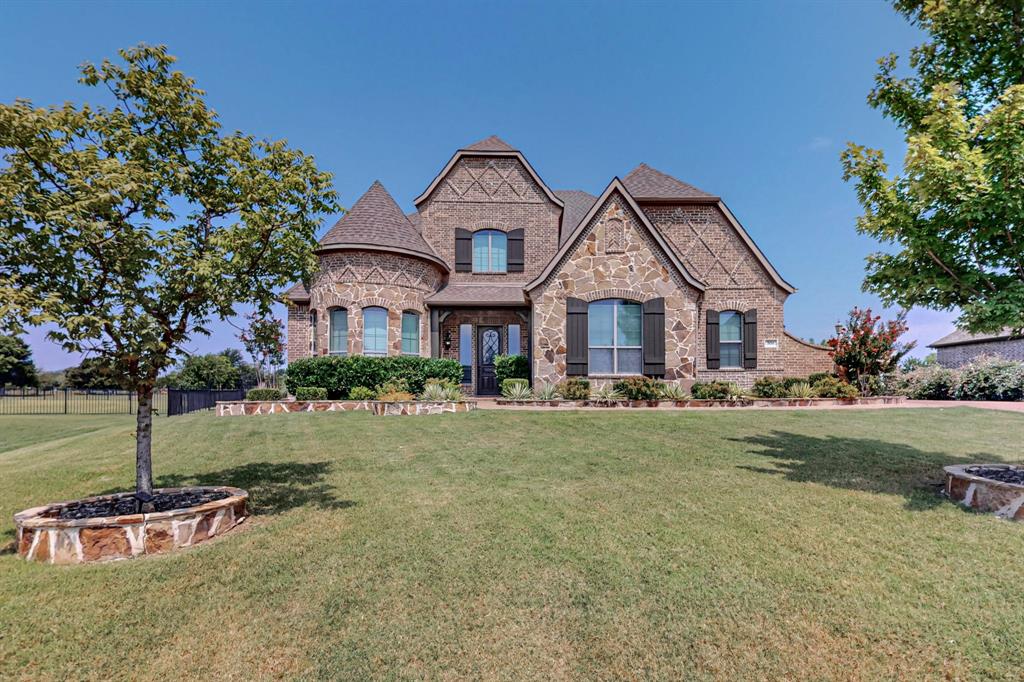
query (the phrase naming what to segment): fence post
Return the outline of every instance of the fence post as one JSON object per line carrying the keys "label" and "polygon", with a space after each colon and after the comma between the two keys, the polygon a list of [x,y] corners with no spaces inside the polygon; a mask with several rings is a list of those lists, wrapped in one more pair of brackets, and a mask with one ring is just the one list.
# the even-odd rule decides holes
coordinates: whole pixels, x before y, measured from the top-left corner
{"label": "fence post", "polygon": [[64,415],[68,414],[68,390],[69,390],[66,386],[64,389]]}

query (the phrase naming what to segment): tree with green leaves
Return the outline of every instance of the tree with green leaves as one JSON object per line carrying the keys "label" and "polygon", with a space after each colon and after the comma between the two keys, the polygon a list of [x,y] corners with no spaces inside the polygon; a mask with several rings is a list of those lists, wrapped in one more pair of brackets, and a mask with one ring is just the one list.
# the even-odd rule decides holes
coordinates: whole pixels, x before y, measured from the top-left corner
{"label": "tree with green leaves", "polygon": [[78,389],[111,390],[123,388],[123,377],[118,374],[113,364],[107,358],[93,357],[86,358],[76,367],[68,368],[65,372],[65,382],[68,387]]}
{"label": "tree with green leaves", "polygon": [[254,368],[258,386],[276,386],[278,371],[284,364],[284,328],[281,320],[270,315],[254,313],[247,316],[248,324],[238,336],[252,359],[252,367]]}
{"label": "tree with green leaves", "polygon": [[909,62],[913,76],[897,77],[898,58],[893,54],[883,58],[868,102],[903,129],[907,147],[902,172],[891,176],[882,151],[850,143],[842,155],[845,180],[853,180],[863,211],[856,228],[892,248],[869,256],[864,289],[877,293],[886,304],[960,311],[958,326],[973,332],[995,332],[1004,327],[1024,330],[1024,0],[894,0],[895,9],[929,34],[929,41],[911,50]]}
{"label": "tree with green leaves", "polygon": [[22,387],[39,385],[36,368],[32,359],[31,349],[21,338],[11,335],[0,335],[0,387],[9,386]]}
{"label": "tree with green leaves", "polygon": [[337,210],[330,174],[318,170],[312,158],[280,141],[260,140],[239,132],[225,133],[193,80],[171,67],[176,60],[162,47],[141,45],[120,52],[121,61],[82,65],[80,83],[101,91],[105,103],[38,108],[23,99],[0,107],[0,320],[16,329],[28,324],[53,324],[49,337],[70,351],[90,353],[110,364],[137,397],[136,492],[145,509],[152,492],[151,437],[153,388],[161,371],[173,364],[193,336],[207,333],[211,321],[233,317],[238,303],[268,311],[275,300],[275,291],[294,280],[307,278],[317,265],[313,252],[320,215]]}
{"label": "tree with green leaves", "polygon": [[223,354],[214,354],[194,355],[187,357],[183,362],[180,369],[176,374],[173,386],[177,388],[197,390],[208,389],[216,390],[237,388],[240,384],[241,374],[240,370],[232,364],[231,360]]}
{"label": "tree with green leaves", "polygon": [[870,308],[864,309],[853,307],[845,324],[837,326],[836,335],[825,343],[830,349],[829,354],[837,367],[840,378],[859,387],[863,394],[868,395],[871,380],[894,371],[902,360],[915,346],[915,342],[903,343],[898,340],[908,329],[904,314],[899,315],[896,319],[882,322],[881,316],[873,315]]}

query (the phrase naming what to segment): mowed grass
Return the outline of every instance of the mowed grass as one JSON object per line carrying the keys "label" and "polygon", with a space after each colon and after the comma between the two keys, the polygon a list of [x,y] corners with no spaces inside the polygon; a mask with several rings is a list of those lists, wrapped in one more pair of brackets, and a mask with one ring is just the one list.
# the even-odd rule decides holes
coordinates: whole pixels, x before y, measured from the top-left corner
{"label": "mowed grass", "polygon": [[[235,532],[183,553],[101,565],[56,567],[26,563],[7,550],[0,558],[0,678],[52,679],[111,678],[266,679],[270,678],[743,679],[1020,679],[1024,660],[1024,526],[963,510],[935,494],[945,463],[1022,460],[1024,416],[964,409],[867,411],[487,412],[436,417],[381,418],[359,413],[217,418],[208,413],[156,421],[155,466],[158,484],[223,483],[250,489],[255,516]],[[0,543],[13,540],[12,513],[30,505],[129,487],[133,478],[131,417],[0,417]]]}

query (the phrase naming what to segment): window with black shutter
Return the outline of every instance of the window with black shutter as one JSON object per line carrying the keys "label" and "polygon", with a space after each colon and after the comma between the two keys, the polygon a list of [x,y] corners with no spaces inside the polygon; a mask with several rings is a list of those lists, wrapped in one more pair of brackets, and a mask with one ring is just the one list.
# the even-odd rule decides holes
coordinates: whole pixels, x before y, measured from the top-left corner
{"label": "window with black shutter", "polygon": [[756,308],[743,313],[743,331],[742,335],[743,353],[743,367],[746,369],[756,369],[757,365],[757,313]]}
{"label": "window with black shutter", "polygon": [[507,249],[508,247],[507,268],[508,272],[523,272],[525,264],[524,243],[524,228],[512,230],[507,233]]}
{"label": "window with black shutter", "polygon": [[460,228],[456,228],[455,233],[455,268],[456,272],[472,272],[472,233],[468,230]]}
{"label": "window with black shutter", "polygon": [[708,369],[719,369],[720,365],[720,347],[719,324],[719,311],[709,310],[706,313],[706,360]]}
{"label": "window with black shutter", "polygon": [[643,351],[643,374],[648,376],[663,377],[665,373],[665,307],[663,298],[656,298],[646,301],[643,305],[643,331],[642,335]]}
{"label": "window with black shutter", "polygon": [[570,376],[586,376],[588,372],[588,303],[584,300],[573,298],[566,298],[567,309],[566,320],[566,373]]}

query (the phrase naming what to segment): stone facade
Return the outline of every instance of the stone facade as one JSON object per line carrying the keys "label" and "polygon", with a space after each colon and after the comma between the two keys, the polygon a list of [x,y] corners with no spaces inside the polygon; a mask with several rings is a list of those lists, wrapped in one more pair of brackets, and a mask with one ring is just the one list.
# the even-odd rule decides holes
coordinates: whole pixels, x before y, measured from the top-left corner
{"label": "stone facade", "polygon": [[[611,298],[621,298],[642,303],[653,298],[665,298],[665,380],[672,381],[691,379],[694,375],[695,332],[698,313],[699,292],[683,279],[643,226],[638,217],[619,194],[612,194],[598,211],[567,254],[543,283],[530,292],[534,307],[534,343],[533,374],[535,382],[558,383],[566,378],[566,298],[573,297],[591,302]],[[592,375],[595,385],[611,381],[613,377]]]}
{"label": "stone facade", "polygon": [[[521,353],[530,357],[533,383],[561,381],[566,373],[566,298],[620,298],[642,303],[653,298],[665,298],[665,379],[687,387],[695,381],[725,380],[749,388],[759,376],[801,376],[833,368],[825,348],[803,342],[785,332],[783,307],[793,289],[778,276],[718,198],[687,185],[678,196],[670,191],[685,184],[641,165],[636,186],[653,191],[637,198],[617,179],[595,210],[596,199],[580,204],[581,191],[552,193],[512,147],[493,137],[458,152],[417,201],[417,212],[406,217],[378,183],[374,184],[372,209],[387,217],[391,236],[407,228],[420,245],[406,254],[392,242],[340,249],[323,244],[320,272],[309,286],[308,299],[297,297],[288,313],[288,361],[328,352],[330,310],[341,306],[348,311],[348,354],[363,353],[363,308],[378,305],[388,310],[388,354],[400,354],[402,311],[420,314],[419,354],[462,360],[459,325],[472,324],[473,358],[465,392],[473,394],[478,379],[476,357],[478,329],[484,325],[501,328],[503,352],[507,352],[509,325],[519,324]],[[496,273],[455,272],[455,230],[524,230],[524,272]],[[707,311],[757,311],[757,368],[707,368]],[[469,284],[527,286],[525,307],[509,300],[476,303],[478,299],[438,298],[459,304],[426,303],[430,295],[454,285],[449,294]],[[357,231],[340,221],[332,231],[340,244],[347,233],[360,235],[350,242],[363,244],[383,218],[366,211]],[[437,348],[431,346],[430,312],[439,314]],[[594,376],[597,386],[615,378]],[[568,235],[575,235],[571,247],[563,251]],[[316,329],[312,331],[311,312],[316,312]],[[551,267],[543,282],[534,281]],[[588,214],[588,224],[578,227]]]}
{"label": "stone facade", "polygon": [[968,363],[981,356],[996,356],[1009,360],[1024,362],[1024,339],[1000,339],[947,346],[936,347],[937,361],[943,367],[956,368]]}
{"label": "stone facade", "polygon": [[461,413],[475,410],[478,404],[473,401],[404,401],[392,402],[370,401],[297,401],[282,400],[278,401],[248,401],[218,402],[216,406],[217,416],[241,416],[283,414],[307,412],[335,412],[368,411],[379,416],[442,414],[447,413]]}

